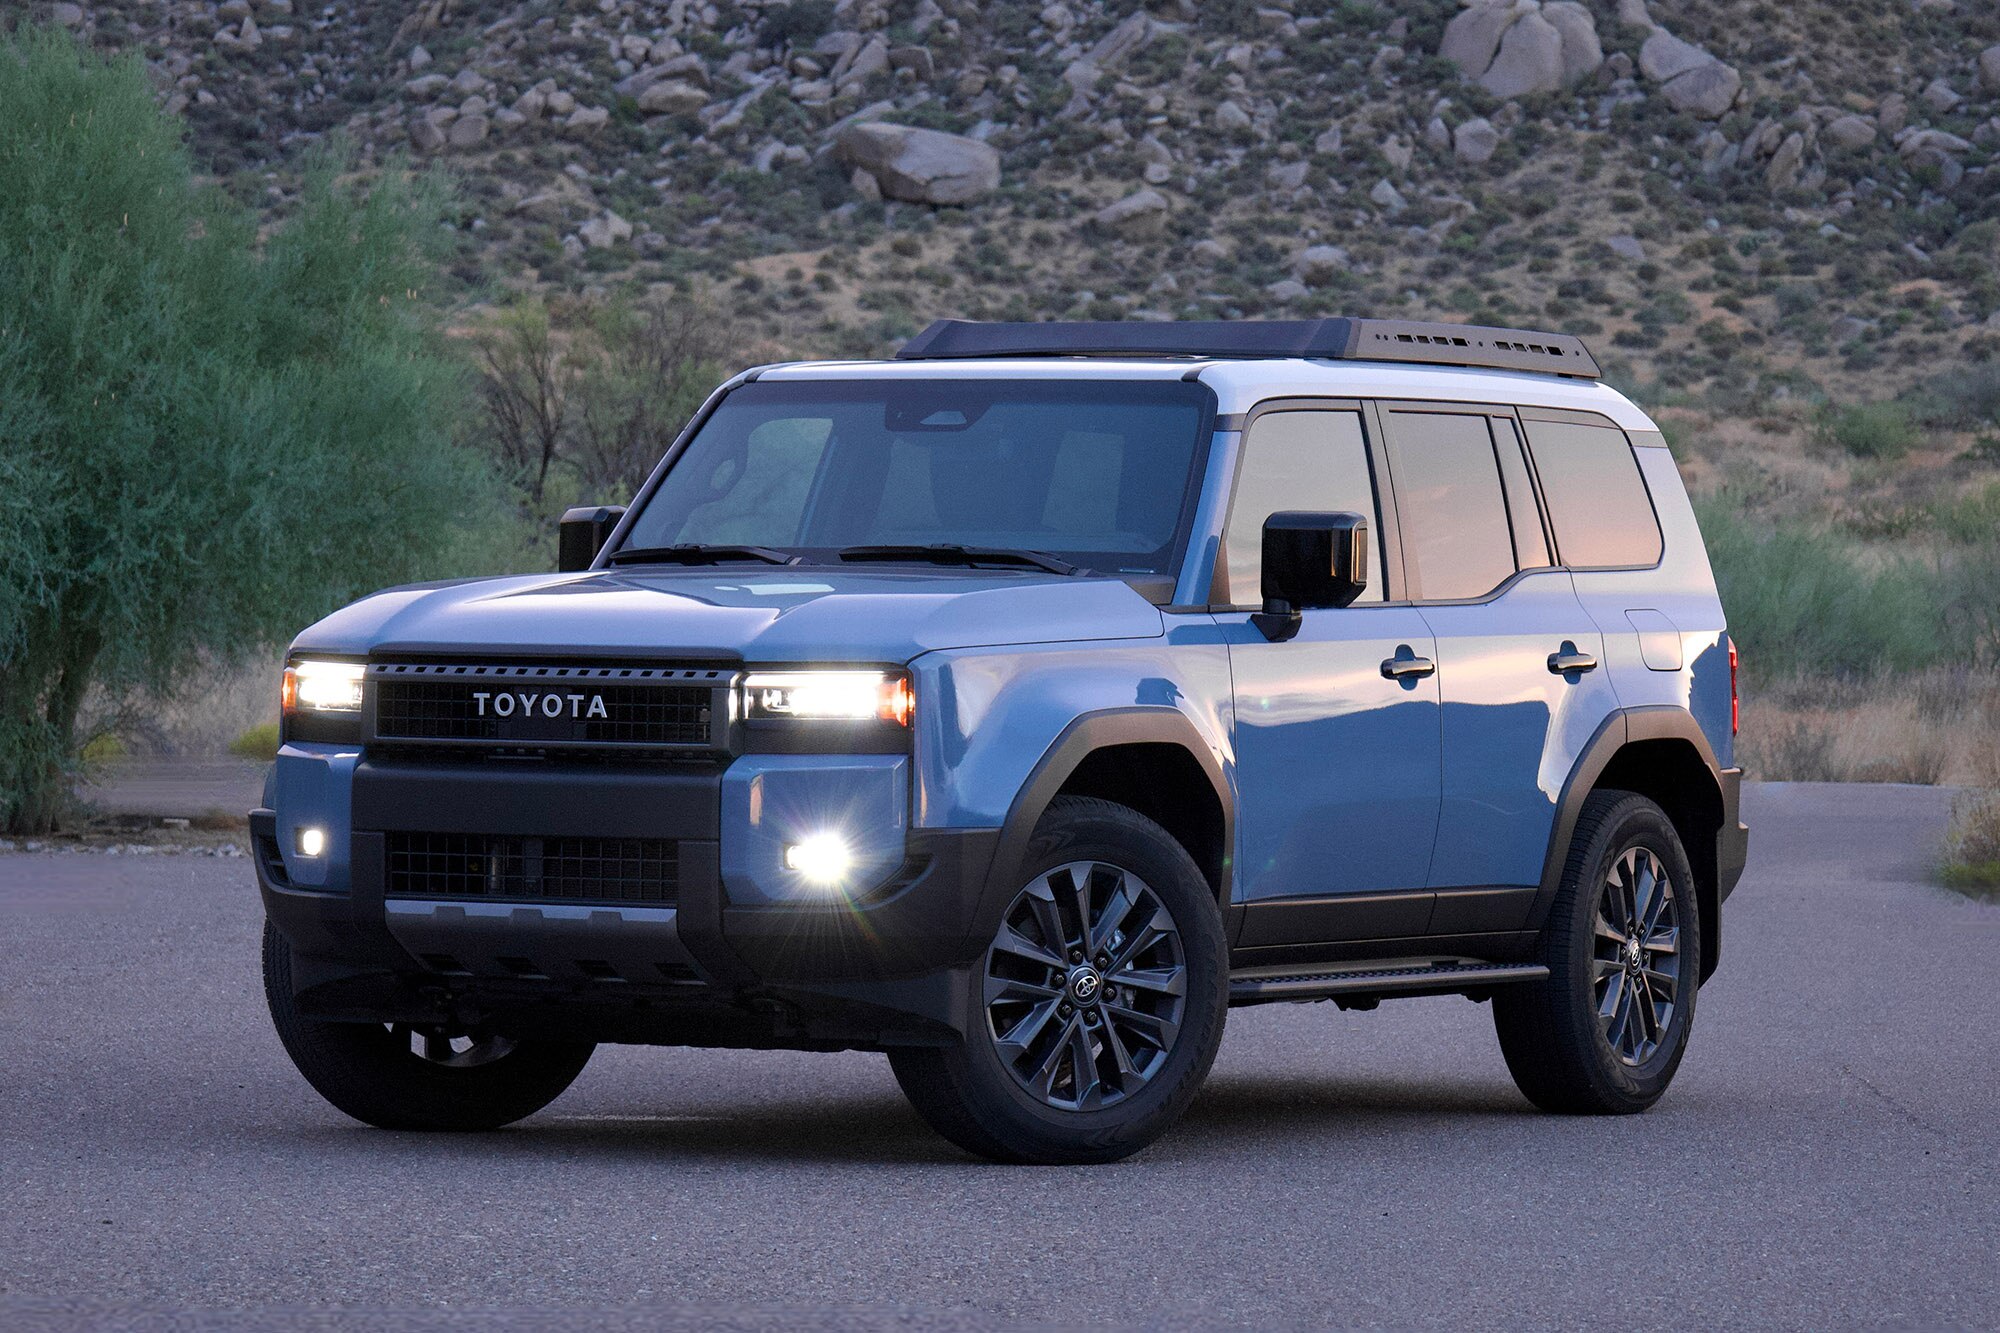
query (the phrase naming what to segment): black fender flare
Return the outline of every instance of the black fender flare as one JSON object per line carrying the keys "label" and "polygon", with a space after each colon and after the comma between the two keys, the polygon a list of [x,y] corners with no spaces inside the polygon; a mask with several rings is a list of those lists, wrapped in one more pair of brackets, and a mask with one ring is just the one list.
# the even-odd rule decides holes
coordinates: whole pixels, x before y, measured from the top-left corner
{"label": "black fender flare", "polygon": [[1185,714],[1172,707],[1139,705],[1089,712],[1074,718],[1044,752],[1015,796],[1007,813],[982,897],[982,914],[995,912],[1021,887],[1020,872],[1033,831],[1058,792],[1091,753],[1111,747],[1134,744],[1167,744],[1185,751],[1195,760],[1211,786],[1222,810],[1224,859],[1218,895],[1227,931],[1233,934],[1230,869],[1234,853],[1234,797],[1218,755]]}
{"label": "black fender flare", "polygon": [[[1567,778],[1558,801],[1539,886],[1526,927],[1539,932],[1545,922],[1559,887],[1581,806],[1620,751],[1630,744],[1659,740],[1685,741],[1693,747],[1713,786],[1715,797],[1723,813],[1718,839],[1736,827],[1732,796],[1734,784],[1727,782],[1712,747],[1690,713],[1670,705],[1649,705],[1621,708],[1608,715],[1582,749]],[[1713,929],[1703,948],[1709,964],[1703,968],[1703,980],[1713,969],[1713,960],[1719,952],[1719,929]],[[1719,918],[1719,900],[1733,884],[1718,886],[1715,900],[1707,906]]]}

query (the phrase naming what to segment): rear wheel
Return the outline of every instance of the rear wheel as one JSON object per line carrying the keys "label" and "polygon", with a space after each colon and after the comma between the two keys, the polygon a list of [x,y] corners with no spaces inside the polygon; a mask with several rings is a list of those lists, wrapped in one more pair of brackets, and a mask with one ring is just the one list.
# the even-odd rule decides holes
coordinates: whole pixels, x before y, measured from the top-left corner
{"label": "rear wheel", "polygon": [[1643,1111],[1663,1095],[1683,1057],[1691,1026],[1698,984],[1700,924],[1691,865],[1671,821],[1654,802],[1633,793],[1602,790],[1589,795],[1579,817],[1564,875],[1542,938],[1542,957],[1551,974],[1545,981],[1507,989],[1495,997],[1494,1016],[1504,1056],[1519,1087],[1539,1108],[1561,1113],[1616,1114]]}
{"label": "rear wheel", "polygon": [[592,1042],[518,1041],[496,1033],[388,1023],[329,1022],[300,1015],[293,997],[291,945],[267,920],[262,948],[267,999],[280,1040],[303,1076],[332,1105],[353,1118],[381,1128],[404,1130],[491,1130],[528,1116],[550,1103],[573,1082],[595,1050]]}
{"label": "rear wheel", "polygon": [[1096,799],[1062,798],[1053,804],[1030,845],[1028,880],[1003,911],[987,952],[969,977],[971,1030],[956,1048],[893,1050],[890,1058],[899,1082],[920,1114],[941,1134],[970,1152],[1006,1162],[1097,1163],[1129,1156],[1161,1135],[1192,1101],[1220,1043],[1227,1002],[1226,952],[1216,900],[1186,851],[1159,826],[1124,807]]}

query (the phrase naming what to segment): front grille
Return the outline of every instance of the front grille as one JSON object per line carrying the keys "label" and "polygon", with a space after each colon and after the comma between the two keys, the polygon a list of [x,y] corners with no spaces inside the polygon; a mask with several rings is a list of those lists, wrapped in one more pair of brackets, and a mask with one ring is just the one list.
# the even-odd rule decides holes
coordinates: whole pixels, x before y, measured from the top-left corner
{"label": "front grille", "polygon": [[387,834],[387,894],[398,897],[557,900],[674,904],[678,888],[678,844],[672,840],[563,837],[539,838],[500,835],[402,832]]}
{"label": "front grille", "polygon": [[370,674],[374,688],[374,739],[389,742],[440,742],[483,747],[704,747],[713,743],[715,711],[732,678],[731,672],[710,669],[412,664],[373,665]]}

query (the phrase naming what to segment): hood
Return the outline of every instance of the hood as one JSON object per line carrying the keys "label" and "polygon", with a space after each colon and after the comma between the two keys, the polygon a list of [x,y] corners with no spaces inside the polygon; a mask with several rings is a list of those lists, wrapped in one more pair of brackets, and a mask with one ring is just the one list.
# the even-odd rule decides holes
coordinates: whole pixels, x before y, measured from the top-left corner
{"label": "hood", "polygon": [[730,565],[692,569],[649,567],[489,579],[388,589],[357,602],[315,624],[296,639],[293,650],[361,656],[373,653],[672,657],[776,662],[903,662],[932,650],[1160,636],[1165,626],[1159,610],[1121,580],[1099,577],[1065,577],[1034,572],[851,570]]}

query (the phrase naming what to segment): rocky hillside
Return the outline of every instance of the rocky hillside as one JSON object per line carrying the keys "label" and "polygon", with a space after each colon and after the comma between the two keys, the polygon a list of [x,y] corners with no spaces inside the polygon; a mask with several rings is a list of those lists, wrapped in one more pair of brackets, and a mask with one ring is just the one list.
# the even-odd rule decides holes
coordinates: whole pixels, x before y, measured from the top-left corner
{"label": "rocky hillside", "polygon": [[36,4],[105,50],[141,51],[204,162],[241,194],[282,212],[300,152],[341,132],[373,163],[398,150],[448,163],[462,184],[457,298],[470,305],[525,288],[614,291],[647,283],[707,284],[780,351],[878,353],[934,316],[1145,318],[1374,313],[1552,326],[1585,334],[1622,376],[1663,397],[1682,390],[1762,398],[1814,387],[1855,398],[2000,352],[2000,17],[1990,0],[1474,0],[1060,1],[1043,6],[963,0],[329,0],[137,0]]}

